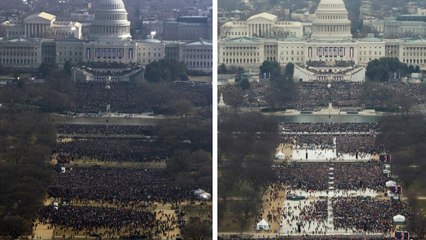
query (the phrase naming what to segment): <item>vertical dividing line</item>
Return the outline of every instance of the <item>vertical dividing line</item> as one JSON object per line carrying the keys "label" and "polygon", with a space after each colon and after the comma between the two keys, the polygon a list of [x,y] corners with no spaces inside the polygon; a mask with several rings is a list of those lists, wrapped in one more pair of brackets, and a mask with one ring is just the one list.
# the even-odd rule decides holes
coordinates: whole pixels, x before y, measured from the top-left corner
{"label": "vertical dividing line", "polygon": [[212,67],[212,92],[213,90],[212,98],[213,96],[212,105],[212,145],[212,167],[213,171],[212,178],[213,182],[212,205],[212,225],[213,239],[218,239],[218,174],[218,118],[217,103],[218,105],[217,87],[218,73],[217,75],[218,63],[218,47],[217,43],[218,35],[218,0],[212,0],[212,32],[213,30],[212,39],[213,56]]}

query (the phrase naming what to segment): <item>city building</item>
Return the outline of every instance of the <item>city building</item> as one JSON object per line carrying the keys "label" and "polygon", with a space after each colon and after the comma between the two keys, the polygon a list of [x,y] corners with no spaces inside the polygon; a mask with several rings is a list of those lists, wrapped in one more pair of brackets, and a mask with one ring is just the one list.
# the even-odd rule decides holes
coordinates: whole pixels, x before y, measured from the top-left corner
{"label": "city building", "polygon": [[418,8],[417,11],[417,15],[424,16],[426,16],[426,8]]}
{"label": "city building", "polygon": [[181,50],[182,54],[180,60],[186,65],[187,69],[191,71],[208,72],[212,72],[212,61],[213,57],[212,50],[212,41],[198,40],[200,41],[190,42],[182,45]]}
{"label": "city building", "polygon": [[83,56],[82,58],[83,52],[83,40],[78,39],[69,37],[71,38],[64,39],[59,41],[56,41],[55,48],[56,56],[55,63],[61,66],[62,66],[67,62],[68,62],[74,65],[82,62]]}
{"label": "city building", "polygon": [[223,25],[220,30],[220,37],[223,38],[251,37],[277,38],[284,37],[291,35],[298,37],[303,37],[303,26],[300,22],[282,21],[278,21],[278,17],[272,14],[264,12],[253,16],[249,18],[245,21],[234,21],[228,22]]}
{"label": "city building", "polygon": [[384,38],[393,38],[416,37],[426,37],[426,15],[401,15],[401,16],[390,18],[385,19],[384,24]]}
{"label": "city building", "polygon": [[384,33],[384,20],[375,18],[376,17],[364,17],[363,21],[363,25],[364,29],[368,30],[371,32],[376,32],[381,34]]}
{"label": "city building", "polygon": [[42,41],[38,39],[26,38],[19,38],[15,39],[0,39],[0,63],[3,67],[14,68],[23,67],[34,68],[39,66],[42,62]]}
{"label": "city building", "polygon": [[160,60],[165,58],[165,47],[166,45],[164,41],[161,41],[153,38],[153,36],[150,36],[150,38],[138,42],[137,45],[137,54],[138,64],[142,65],[146,65],[152,62]]}
{"label": "city building", "polygon": [[164,22],[163,33],[163,40],[171,40],[188,41],[192,41],[200,39],[212,39],[212,33],[211,16],[182,16],[175,19],[169,20]]}
{"label": "city building", "polygon": [[372,16],[372,0],[363,0],[361,1],[360,12],[360,18],[362,19],[369,16]]}
{"label": "city building", "polygon": [[5,37],[10,38],[33,38],[56,39],[61,39],[66,38],[70,36],[80,39],[82,38],[82,27],[79,22],[65,21],[57,21],[56,16],[45,12],[40,12],[40,13],[31,15],[27,17],[22,21],[6,21],[1,24]]}
{"label": "city building", "polygon": [[371,34],[361,39],[353,39],[350,28],[351,23],[343,0],[321,0],[316,13],[316,17],[312,24],[312,33],[310,38],[303,38],[291,35],[285,38],[280,38],[252,36],[227,37],[219,40],[218,51],[219,65],[223,63],[227,66],[240,67],[250,71],[258,71],[260,65],[266,60],[277,61],[283,66],[289,63],[295,63],[295,78],[304,81],[314,81],[319,80],[328,81],[333,80],[364,81],[366,65],[372,60],[384,57],[397,57],[401,61],[411,65],[426,69],[426,60],[422,51],[426,48],[425,39],[408,39],[396,41],[389,39],[376,38]]}
{"label": "city building", "polygon": [[311,14],[308,9],[301,9],[291,13],[291,18],[292,20],[296,20],[302,22],[312,22],[315,18],[315,14]]}
{"label": "city building", "polygon": [[[23,22],[17,21],[7,21],[1,25],[5,37],[0,39],[0,62],[3,66],[10,67],[17,66],[31,68],[37,68],[43,63],[56,64],[61,67],[68,63],[75,65],[87,65],[91,67],[77,69],[75,75],[87,80],[103,80],[108,79],[107,73],[101,64],[114,66],[116,75],[112,80],[118,80],[120,70],[118,66],[131,65],[140,67],[165,58],[184,62],[190,71],[212,72],[212,42],[199,37],[208,37],[206,26],[208,22],[208,17],[182,17],[177,20],[182,26],[180,33],[186,35],[188,39],[196,39],[189,41],[167,41],[154,39],[158,32],[154,31],[144,40],[133,40],[130,34],[130,23],[127,18],[127,12],[122,0],[100,0],[95,3],[94,20],[90,25],[61,21],[56,21],[56,16],[44,12],[27,17]],[[74,34],[71,26],[78,26],[78,34]],[[83,40],[81,36],[82,29],[87,37]],[[129,72],[125,71],[127,75],[122,79],[129,79]]]}

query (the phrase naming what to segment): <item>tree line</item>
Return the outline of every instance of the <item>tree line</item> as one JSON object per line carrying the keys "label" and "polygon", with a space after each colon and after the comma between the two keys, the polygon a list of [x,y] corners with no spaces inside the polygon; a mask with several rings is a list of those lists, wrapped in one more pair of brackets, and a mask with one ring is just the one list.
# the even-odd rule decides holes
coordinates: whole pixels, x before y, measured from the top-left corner
{"label": "tree line", "polygon": [[228,219],[234,216],[240,230],[243,231],[254,221],[262,203],[262,198],[263,192],[273,179],[273,175],[271,167],[277,144],[279,140],[278,131],[278,121],[272,117],[253,112],[245,113],[228,112],[220,115],[219,124],[219,177],[218,181],[219,187],[219,222],[223,222]]}
{"label": "tree line", "polygon": [[426,175],[424,174],[426,171],[425,153],[426,145],[426,118],[422,115],[413,115],[403,114],[397,116],[387,117],[380,121],[381,134],[379,134],[376,140],[377,145],[381,145],[391,153],[392,157],[391,161],[392,171],[401,181],[403,185],[403,194],[408,198],[408,202],[413,214],[408,223],[409,230],[417,235],[419,239],[423,239],[426,234],[426,218],[424,206],[422,207],[417,197],[426,195]]}
{"label": "tree line", "polygon": [[28,111],[15,108],[10,108],[6,109],[0,109],[0,219],[0,238],[15,239],[20,236],[25,235],[31,235],[32,231],[32,222],[35,216],[35,212],[42,206],[48,186],[51,180],[52,170],[48,165],[51,155],[52,150],[56,140],[56,133],[53,125],[46,114],[34,110]]}

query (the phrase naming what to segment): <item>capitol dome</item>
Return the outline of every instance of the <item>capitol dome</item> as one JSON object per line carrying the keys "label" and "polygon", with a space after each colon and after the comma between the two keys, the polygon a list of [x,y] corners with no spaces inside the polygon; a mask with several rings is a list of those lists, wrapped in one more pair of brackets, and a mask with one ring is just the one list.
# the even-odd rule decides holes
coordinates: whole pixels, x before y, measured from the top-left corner
{"label": "capitol dome", "polygon": [[125,8],[125,6],[122,0],[97,0],[95,6],[95,19],[92,23],[90,29],[90,38],[94,40],[103,41],[116,41],[129,40],[131,39],[130,30],[130,23],[127,17],[128,14]]}
{"label": "capitol dome", "polygon": [[312,34],[311,38],[319,40],[345,40],[352,39],[351,28],[351,22],[348,17],[348,12],[346,8],[345,4],[343,0],[321,0],[318,6],[315,19],[312,25]]}
{"label": "capitol dome", "polygon": [[318,8],[319,9],[327,9],[325,8],[332,9],[342,9],[342,8],[346,10],[345,4],[343,0],[323,0],[319,3]]}

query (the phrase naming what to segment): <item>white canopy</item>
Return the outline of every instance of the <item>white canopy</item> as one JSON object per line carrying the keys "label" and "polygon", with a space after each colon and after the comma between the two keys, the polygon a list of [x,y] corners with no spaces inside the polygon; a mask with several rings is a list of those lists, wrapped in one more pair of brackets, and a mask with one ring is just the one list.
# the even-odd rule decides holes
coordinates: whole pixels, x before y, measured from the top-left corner
{"label": "white canopy", "polygon": [[387,181],[386,183],[386,187],[389,187],[396,186],[396,182],[392,181]]}
{"label": "white canopy", "polygon": [[204,200],[208,200],[211,199],[211,195],[208,193],[204,193],[199,195],[200,199]]}
{"label": "white canopy", "polygon": [[256,228],[256,230],[269,230],[269,224],[265,221],[267,220],[262,219],[261,221],[257,223]]}
{"label": "white canopy", "polygon": [[199,195],[205,193],[205,191],[201,189],[196,189],[198,190],[194,190],[194,194],[197,195]]}
{"label": "white canopy", "polygon": [[285,159],[285,154],[280,151],[276,153],[275,156],[276,159],[283,160]]}
{"label": "white canopy", "polygon": [[404,223],[406,219],[405,217],[399,214],[393,217],[393,221],[396,223]]}

